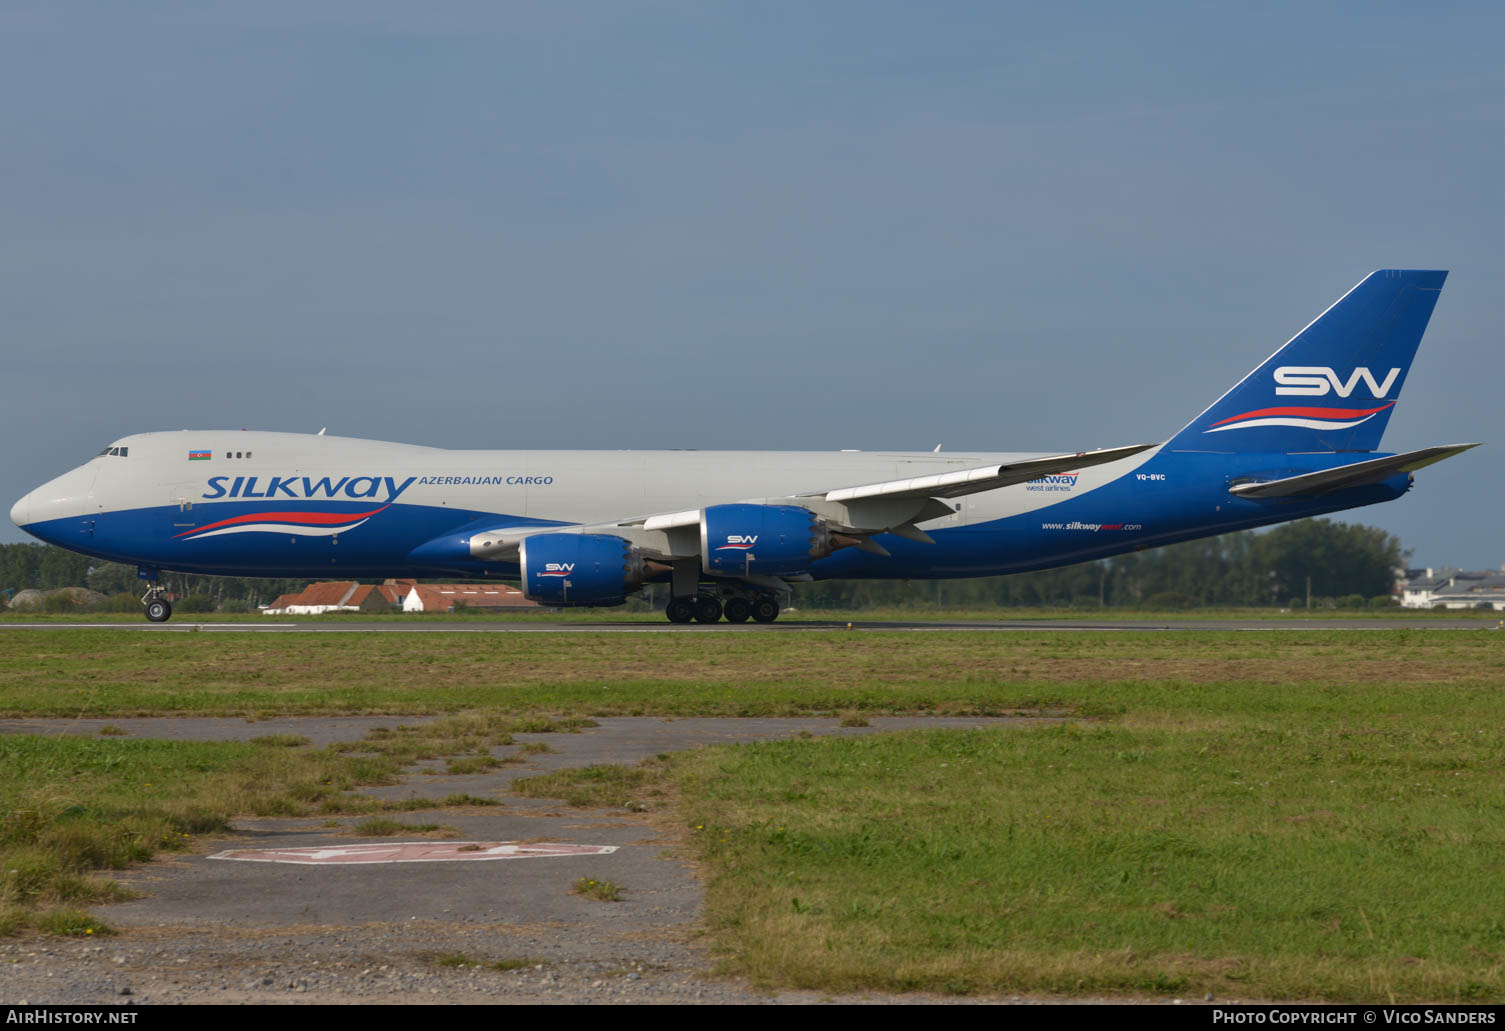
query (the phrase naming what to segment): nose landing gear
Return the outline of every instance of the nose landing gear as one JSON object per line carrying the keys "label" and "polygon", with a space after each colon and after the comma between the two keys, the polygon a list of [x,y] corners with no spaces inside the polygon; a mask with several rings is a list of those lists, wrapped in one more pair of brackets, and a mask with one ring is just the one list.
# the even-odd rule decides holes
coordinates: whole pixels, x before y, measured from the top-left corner
{"label": "nose landing gear", "polygon": [[167,591],[157,581],[152,580],[141,600],[145,608],[145,614],[148,621],[156,623],[165,623],[170,619],[172,612],[172,607],[167,598]]}

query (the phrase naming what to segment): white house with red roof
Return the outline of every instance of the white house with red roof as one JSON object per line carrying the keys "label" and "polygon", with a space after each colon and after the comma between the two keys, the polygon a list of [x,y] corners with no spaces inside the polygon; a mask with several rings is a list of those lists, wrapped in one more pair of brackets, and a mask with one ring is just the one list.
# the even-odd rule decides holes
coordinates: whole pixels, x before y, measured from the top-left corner
{"label": "white house with red roof", "polygon": [[526,598],[518,588],[496,583],[470,584],[420,584],[412,580],[390,580],[380,585],[364,585],[354,582],[324,582],[311,584],[301,592],[281,596],[260,611],[267,615],[302,615],[347,612],[452,612],[459,608],[482,610],[539,609],[538,605]]}

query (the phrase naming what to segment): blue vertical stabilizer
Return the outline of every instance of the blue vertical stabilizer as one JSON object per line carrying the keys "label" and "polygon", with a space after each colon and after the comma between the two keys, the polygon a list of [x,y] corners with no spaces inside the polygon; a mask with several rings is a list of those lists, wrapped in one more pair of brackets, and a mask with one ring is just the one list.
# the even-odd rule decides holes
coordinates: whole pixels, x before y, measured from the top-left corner
{"label": "blue vertical stabilizer", "polygon": [[1230,452],[1367,452],[1377,449],[1447,274],[1443,271],[1386,269],[1373,272],[1172,438],[1166,450]]}

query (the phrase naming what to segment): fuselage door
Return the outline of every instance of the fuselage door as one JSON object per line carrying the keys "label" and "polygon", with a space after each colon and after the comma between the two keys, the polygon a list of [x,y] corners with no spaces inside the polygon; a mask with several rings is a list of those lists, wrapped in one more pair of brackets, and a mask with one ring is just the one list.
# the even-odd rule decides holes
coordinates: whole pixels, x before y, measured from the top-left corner
{"label": "fuselage door", "polygon": [[171,533],[176,536],[201,524],[195,500],[204,488],[200,482],[171,485],[168,488],[168,510]]}

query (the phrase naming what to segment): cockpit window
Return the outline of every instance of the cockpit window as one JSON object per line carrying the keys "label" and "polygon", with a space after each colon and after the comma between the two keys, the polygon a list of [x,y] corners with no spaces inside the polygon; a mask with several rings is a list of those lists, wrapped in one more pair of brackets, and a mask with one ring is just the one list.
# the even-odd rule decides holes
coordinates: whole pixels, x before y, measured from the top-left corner
{"label": "cockpit window", "polygon": [[96,457],[109,456],[128,457],[128,447],[116,446],[110,446],[102,450]]}

